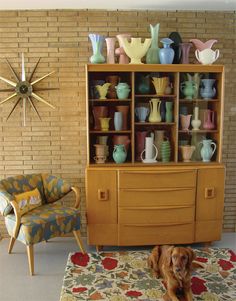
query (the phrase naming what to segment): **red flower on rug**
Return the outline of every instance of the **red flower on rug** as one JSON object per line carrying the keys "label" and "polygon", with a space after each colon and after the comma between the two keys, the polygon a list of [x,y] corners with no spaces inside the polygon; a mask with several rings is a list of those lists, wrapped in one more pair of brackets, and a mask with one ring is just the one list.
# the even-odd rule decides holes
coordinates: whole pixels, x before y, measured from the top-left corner
{"label": "red flower on rug", "polygon": [[192,289],[193,294],[198,295],[199,295],[203,292],[206,292],[207,290],[207,289],[204,283],[206,283],[206,281],[201,279],[197,277],[192,277],[191,281],[192,283],[191,287]]}
{"label": "red flower on rug", "polygon": [[230,255],[231,253],[230,261],[236,262],[236,254],[231,250],[229,250]]}
{"label": "red flower on rug", "polygon": [[73,263],[77,265],[82,266],[84,267],[87,266],[89,261],[89,257],[88,254],[84,254],[80,252],[76,252],[78,253],[74,253],[71,257],[72,264]]}
{"label": "red flower on rug", "polygon": [[229,261],[222,259],[221,258],[218,262],[218,263],[221,267],[223,270],[229,270],[233,268],[234,267],[232,263]]}
{"label": "red flower on rug", "polygon": [[132,297],[138,297],[142,295],[142,293],[137,291],[128,291],[126,294],[127,296]]}
{"label": "red flower on rug", "polygon": [[76,288],[77,287],[73,288],[72,292],[73,290],[73,293],[80,293],[85,291],[88,289],[85,287],[80,287]]}
{"label": "red flower on rug", "polygon": [[195,261],[197,261],[205,263],[209,260],[207,258],[197,257],[196,257]]}
{"label": "red flower on rug", "polygon": [[110,258],[106,258],[102,260],[102,262],[104,269],[111,270],[116,268],[118,263],[119,262],[115,259]]}

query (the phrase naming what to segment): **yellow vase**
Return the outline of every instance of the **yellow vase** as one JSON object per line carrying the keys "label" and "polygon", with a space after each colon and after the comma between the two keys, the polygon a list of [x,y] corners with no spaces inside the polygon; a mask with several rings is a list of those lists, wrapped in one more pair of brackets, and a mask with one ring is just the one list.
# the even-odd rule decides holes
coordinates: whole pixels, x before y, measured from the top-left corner
{"label": "yellow vase", "polygon": [[99,118],[101,126],[101,131],[108,131],[109,129],[109,122],[111,118],[101,117],[103,118]]}
{"label": "yellow vase", "polygon": [[152,82],[153,84],[157,95],[161,95],[165,94],[165,90],[168,84],[168,77],[162,77],[158,78],[156,77],[152,77]]}
{"label": "yellow vase", "polygon": [[99,94],[101,100],[102,99],[106,99],[107,91],[108,93],[108,88],[110,87],[111,83],[106,83],[102,85],[96,85],[96,88]]}
{"label": "yellow vase", "polygon": [[161,122],[160,107],[161,103],[160,99],[156,98],[154,98],[149,101],[150,107],[149,123],[150,122]]}

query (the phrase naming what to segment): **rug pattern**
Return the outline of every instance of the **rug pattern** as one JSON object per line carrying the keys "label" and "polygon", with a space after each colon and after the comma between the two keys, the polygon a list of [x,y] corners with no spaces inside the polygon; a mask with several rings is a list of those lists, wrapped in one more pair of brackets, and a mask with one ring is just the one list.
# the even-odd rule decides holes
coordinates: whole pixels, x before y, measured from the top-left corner
{"label": "rug pattern", "polygon": [[[61,294],[60,301],[97,300],[121,301],[136,300],[149,301],[162,300],[165,290],[162,280],[154,278],[151,271],[147,266],[147,259],[150,253],[147,251],[127,251],[123,252],[101,253],[102,254],[93,253],[89,254],[75,253],[70,253],[68,260]],[[219,249],[209,248],[207,249],[195,250],[197,256],[196,260],[205,264],[205,268],[194,271],[192,275],[192,288],[194,300],[213,301],[236,301],[236,254],[232,251],[228,249]]]}

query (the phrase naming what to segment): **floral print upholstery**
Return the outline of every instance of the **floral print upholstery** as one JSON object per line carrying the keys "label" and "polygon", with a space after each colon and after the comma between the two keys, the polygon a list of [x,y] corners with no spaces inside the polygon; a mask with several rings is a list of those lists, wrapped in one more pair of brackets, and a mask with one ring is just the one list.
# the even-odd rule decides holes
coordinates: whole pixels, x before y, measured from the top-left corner
{"label": "floral print upholstery", "polygon": [[[62,206],[60,203],[54,203],[52,204],[47,204],[37,208],[27,213],[21,217],[21,225],[19,233],[17,239],[26,244],[26,245],[33,244],[40,242],[44,240],[48,240],[53,237],[59,236],[62,234],[70,233],[74,230],[80,230],[80,223],[79,210],[74,208]],[[9,214],[5,219],[6,226],[8,231],[11,236],[13,236],[13,231],[15,224],[15,214]]]}

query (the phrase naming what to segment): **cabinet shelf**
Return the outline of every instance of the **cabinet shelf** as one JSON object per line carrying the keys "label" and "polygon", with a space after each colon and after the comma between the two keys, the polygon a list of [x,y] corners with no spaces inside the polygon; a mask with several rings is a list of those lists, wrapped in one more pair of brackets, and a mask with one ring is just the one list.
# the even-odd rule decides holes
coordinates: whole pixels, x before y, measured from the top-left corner
{"label": "cabinet shelf", "polygon": [[188,99],[179,99],[179,102],[182,103],[193,103],[197,102],[198,103],[214,102],[218,102],[221,100],[217,99],[190,99],[192,100]]}
{"label": "cabinet shelf", "polygon": [[207,130],[201,129],[203,130],[199,129],[201,130],[180,130],[177,132],[182,133],[197,133],[195,134],[202,133],[217,133],[220,131],[216,130]]}
{"label": "cabinet shelf", "polygon": [[107,103],[112,102],[110,103],[121,102],[131,102],[131,99],[89,99],[89,101],[95,103],[99,103],[103,102]]}
{"label": "cabinet shelf", "polygon": [[163,126],[171,126],[176,124],[173,122],[170,123],[166,122],[154,122],[156,123],[152,122],[153,123],[149,122],[135,122],[135,125],[138,126],[144,126],[142,125],[147,126],[154,126],[158,125]]}
{"label": "cabinet shelf", "polygon": [[90,130],[89,133],[92,134],[104,134],[102,135],[109,134],[130,134],[131,132],[131,130],[116,131],[116,130],[103,131],[95,130]]}
{"label": "cabinet shelf", "polygon": [[149,97],[164,98],[175,98],[176,96],[177,95],[167,94],[160,95],[154,94],[135,94],[135,97],[138,98],[145,98]]}

